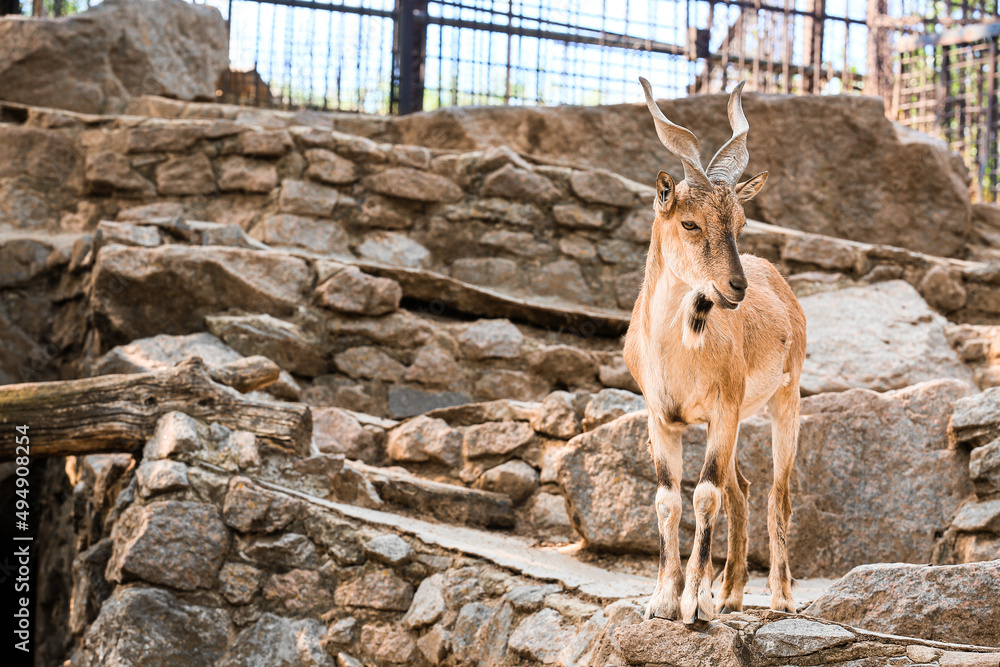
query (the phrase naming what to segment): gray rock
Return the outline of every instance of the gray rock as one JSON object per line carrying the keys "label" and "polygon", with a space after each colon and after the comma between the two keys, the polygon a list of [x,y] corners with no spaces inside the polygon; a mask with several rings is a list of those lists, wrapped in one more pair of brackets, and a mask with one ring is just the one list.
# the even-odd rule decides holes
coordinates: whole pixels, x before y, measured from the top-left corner
{"label": "gray rock", "polygon": [[311,335],[295,324],[264,314],[248,315],[215,315],[206,317],[205,322],[211,332],[245,357],[259,355],[267,357],[289,372],[312,377],[323,374],[327,371],[327,363],[318,337]]}
{"label": "gray rock", "polygon": [[394,419],[403,419],[438,409],[461,405],[472,402],[472,398],[464,392],[440,391],[431,391],[404,386],[390,386],[388,393],[388,409],[390,417]]}
{"label": "gray rock", "polygon": [[527,422],[488,422],[467,428],[463,437],[462,452],[467,459],[506,455],[529,443],[534,437],[534,432]]}
{"label": "gray rock", "polygon": [[141,496],[148,497],[188,487],[189,483],[187,473],[187,466],[179,461],[161,460],[143,461],[143,463],[136,469],[136,477]]}
{"label": "gray rock", "polygon": [[430,254],[427,249],[406,235],[394,232],[375,232],[368,235],[365,239],[356,249],[358,255],[365,259],[392,266],[398,266],[412,268],[421,268],[428,264],[430,259]]}
{"label": "gray rock", "polygon": [[515,588],[509,591],[506,596],[516,610],[523,612],[533,612],[538,610],[547,596],[561,592],[563,588],[554,584],[541,585],[527,584]]}
{"label": "gray rock", "polygon": [[113,527],[114,550],[107,569],[107,578],[112,581],[123,582],[135,578],[183,590],[213,587],[229,546],[229,534],[216,508],[211,505],[185,501],[159,501],[142,506],[134,505],[127,508]]}
{"label": "gray rock", "polygon": [[401,379],[405,369],[402,364],[378,348],[369,346],[360,346],[348,349],[334,356],[334,364],[339,371],[353,378],[371,379],[392,382],[396,382]]}
{"label": "gray rock", "polygon": [[570,387],[592,387],[597,374],[597,367],[593,355],[587,351],[570,345],[545,345],[531,351],[526,357],[529,368],[533,373],[554,383],[561,383]]}
{"label": "gray rock", "polygon": [[297,615],[323,612],[330,609],[333,602],[330,590],[323,582],[319,573],[310,569],[294,569],[282,574],[274,574],[268,580],[263,590],[263,597],[269,602],[276,605],[284,611]]}
{"label": "gray rock", "polygon": [[143,458],[147,461],[153,461],[167,458],[188,452],[196,451],[200,446],[197,422],[189,416],[183,413],[174,411],[165,414],[159,419],[153,436],[147,443],[143,452]]}
{"label": "gray rock", "polygon": [[104,602],[113,593],[113,586],[105,578],[106,567],[113,550],[113,541],[105,537],[84,551],[80,552],[73,560],[72,569],[73,588],[70,600],[69,620],[70,628],[75,634],[82,634],[97,617]]}
{"label": "gray rock", "polygon": [[770,623],[757,631],[754,636],[754,644],[769,658],[781,658],[807,655],[830,648],[851,643],[856,639],[854,634],[837,625],[826,624],[799,618],[789,618]]}
{"label": "gray rock", "polygon": [[358,173],[354,162],[342,157],[331,151],[320,148],[305,150],[305,156],[309,164],[305,174],[309,178],[333,185],[342,185],[354,182],[358,179]]}
{"label": "gray rock", "polygon": [[530,464],[520,460],[511,460],[485,471],[476,482],[475,487],[480,489],[508,495],[515,504],[520,503],[532,495],[539,485],[539,474]]}
{"label": "gray rock", "polygon": [[856,567],[831,587],[804,610],[803,614],[826,619],[869,630],[932,640],[1000,647],[1000,608],[994,602],[1000,598],[1000,560],[959,565],[943,566],[910,565],[899,563],[881,563]]}
{"label": "gray rock", "polygon": [[555,610],[546,608],[523,619],[511,635],[508,644],[512,651],[529,656],[544,664],[550,664],[554,663],[564,645],[572,639],[575,634],[574,628],[566,624],[562,616]]}
{"label": "gray rock", "polygon": [[199,153],[194,155],[170,158],[156,166],[155,172],[157,192],[161,195],[201,195],[214,194],[216,190],[215,176],[210,162],[207,156]]}
{"label": "gray rock", "polygon": [[735,654],[734,646],[737,636],[736,630],[720,623],[714,623],[705,628],[654,618],[645,622],[621,625],[612,632],[621,653],[628,664],[646,664],[669,665],[676,667],[701,667],[708,665],[715,667],[738,667],[742,664]]}
{"label": "gray rock", "polygon": [[[263,253],[248,249],[211,246],[201,247],[170,244],[149,249],[107,245],[97,254],[90,303],[104,342],[111,344],[162,333],[181,334],[197,331],[204,327],[204,317],[230,308],[239,308],[249,312],[263,312],[278,316],[291,314],[299,305],[304,304],[313,279],[312,272],[305,260],[276,253]],[[155,302],[148,300],[148,294],[158,294]]]}
{"label": "gray rock", "polygon": [[76,15],[48,21],[22,21],[7,17],[0,22],[0,39],[10,55],[0,69],[0,87],[4,100],[87,113],[120,114],[125,112],[130,102],[141,95],[158,95],[185,100],[214,100],[218,77],[228,66],[227,26],[219,11],[215,7],[193,5],[177,0],[154,3],[124,0],[113,0]]}
{"label": "gray rock", "polygon": [[540,493],[535,497],[531,510],[530,517],[533,524],[538,528],[554,536],[570,540],[574,534],[574,526],[567,512],[565,499],[562,495],[547,493]]}
{"label": "gray rock", "polygon": [[938,264],[930,268],[917,286],[919,291],[929,305],[943,313],[950,313],[960,309],[966,305],[967,299],[967,293],[959,272],[943,265]]}
{"label": "gray rock", "polygon": [[262,571],[254,566],[244,563],[225,563],[219,573],[219,586],[223,595],[230,603],[240,605],[249,603],[261,586]]}
{"label": "gray rock", "polygon": [[562,391],[557,391],[549,394],[542,402],[537,411],[533,414],[530,422],[533,429],[541,434],[567,440],[581,433],[583,430],[580,418],[577,413],[576,404],[577,395]]}
{"label": "gray rock", "polygon": [[404,375],[404,379],[432,387],[454,387],[464,385],[465,373],[463,368],[456,360],[451,350],[452,345],[443,345],[436,343],[431,343],[421,348]]}
{"label": "gray rock", "polygon": [[277,494],[256,484],[248,478],[237,476],[229,480],[228,488],[223,505],[222,518],[227,525],[241,532],[272,532],[282,529],[294,519],[296,506],[293,500],[282,494]]}
{"label": "gray rock", "polygon": [[403,625],[412,630],[435,623],[446,612],[446,605],[443,594],[444,577],[440,574],[434,574],[422,581],[416,591],[409,609],[401,620]]}
{"label": "gray rock", "polygon": [[275,158],[284,155],[293,145],[293,141],[289,132],[283,128],[276,130],[254,130],[242,132],[239,137],[239,148],[243,155],[259,157]]}
{"label": "gray rock", "polygon": [[105,245],[115,243],[123,245],[145,247],[154,247],[160,245],[162,241],[160,234],[156,227],[150,226],[135,225],[130,223],[120,222],[100,221],[94,239],[94,245],[95,251]]}
{"label": "gray rock", "polygon": [[983,502],[971,502],[964,505],[956,516],[952,524],[955,529],[962,531],[973,532],[986,531],[1000,534],[1000,499]]}
{"label": "gray rock", "polygon": [[570,183],[574,193],[583,200],[591,203],[607,205],[622,208],[629,208],[636,205],[641,199],[634,189],[620,175],[604,170],[574,171],[570,179]]}
{"label": "gray rock", "polygon": [[88,375],[95,375],[141,373],[166,369],[196,356],[210,366],[222,365],[241,359],[242,355],[225,344],[215,336],[206,332],[202,332],[183,336],[159,335],[134,341],[128,344],[115,347],[92,363],[88,370]]}
{"label": "gray rock", "polygon": [[610,422],[623,415],[646,409],[646,402],[641,395],[622,389],[603,389],[592,397],[586,406],[582,423],[584,431],[588,431]]}
{"label": "gray rock", "polygon": [[282,246],[299,247],[318,254],[349,255],[348,242],[348,235],[338,223],[328,220],[320,220],[286,213],[269,217],[253,229],[254,236],[271,246]]}
{"label": "gray rock", "polygon": [[218,663],[219,667],[272,667],[286,664],[290,667],[334,667],[333,659],[320,647],[326,628],[316,619],[295,620],[265,613],[253,624],[242,630],[233,641],[232,646],[223,659]]}
{"label": "gray rock", "polygon": [[357,619],[351,615],[338,620],[329,626],[324,641],[324,645],[330,645],[349,646],[354,640],[358,623]]}
{"label": "gray rock", "polygon": [[391,533],[378,536],[370,540],[363,545],[363,551],[366,556],[386,565],[397,567],[404,565],[409,562],[413,555],[413,550],[407,542],[397,535]]}
{"label": "gray rock", "polygon": [[[803,399],[799,448],[791,483],[793,517],[788,536],[791,571],[797,576],[833,576],[860,563],[876,561],[929,562],[936,533],[943,533],[972,489],[964,452],[948,448],[948,423],[953,403],[970,392],[965,382],[940,380],[882,394],[858,389]],[[601,548],[655,551],[659,548],[655,514],[651,505],[657,486],[647,447],[646,414],[637,412],[576,437],[560,463],[560,481],[570,505],[574,526],[587,542]],[[771,420],[758,416],[742,421],[737,449],[739,467],[750,482],[749,557],[751,564],[768,565],[767,500],[772,481]],[[681,495],[690,498],[704,462],[705,428],[689,426],[684,435],[684,476]],[[681,553],[689,553],[694,521],[687,502],[681,530]],[[724,558],[726,532],[720,517],[713,539],[713,552]],[[865,485],[854,483],[858,461],[866,462]]]}
{"label": "gray rock", "polygon": [[493,612],[493,608],[480,602],[470,602],[463,605],[459,611],[452,632],[452,651],[457,655],[468,654],[485,628]]}
{"label": "gray rock", "polygon": [[520,356],[520,347],[523,341],[523,334],[508,320],[502,319],[494,320],[481,320],[466,329],[458,337],[458,341],[463,353],[468,359],[513,358]]}
{"label": "gray rock", "polygon": [[984,446],[973,449],[970,459],[970,473],[978,495],[985,496],[1000,493],[1000,438]]}
{"label": "gray rock", "polygon": [[391,570],[366,564],[354,577],[338,586],[335,592],[335,603],[339,606],[362,607],[380,610],[405,612],[410,608],[414,595],[413,586],[402,579]]}
{"label": "gray rock", "polygon": [[115,151],[100,151],[86,156],[84,176],[87,182],[96,191],[115,190],[140,193],[148,195],[154,194],[155,190],[154,185],[132,168],[131,164],[126,156]]}
{"label": "gray rock", "polygon": [[304,535],[291,532],[287,532],[274,535],[253,537],[241,550],[248,559],[267,566],[279,568],[310,568],[319,566],[319,553],[314,543]]}
{"label": "gray rock", "polygon": [[287,178],[282,181],[279,199],[279,209],[283,213],[312,217],[331,217],[340,197],[338,190],[309,181],[296,180]]}
{"label": "gray rock", "polygon": [[954,378],[973,383],[972,373],[958,358],[944,336],[945,319],[930,309],[913,287],[900,280],[816,294],[800,299],[807,318],[807,354],[801,380],[802,391],[806,395],[858,387],[882,391],[898,389],[931,379]]}
{"label": "gray rock", "polygon": [[321,453],[342,454],[349,459],[360,460],[371,463],[376,463],[384,456],[380,441],[382,435],[376,436],[382,430],[364,426],[349,412],[336,408],[312,407],[314,442]]}
{"label": "gray rock", "polygon": [[542,266],[532,278],[531,283],[532,292],[540,296],[555,297],[583,304],[594,304],[594,298],[579,266],[575,261],[563,259]]}
{"label": "gray rock", "polygon": [[539,174],[508,164],[488,175],[484,180],[481,192],[482,197],[500,197],[525,202],[531,202],[544,207],[560,197],[561,193],[550,180]]}
{"label": "gray rock", "polygon": [[402,295],[402,290],[398,282],[391,279],[371,276],[352,266],[348,266],[336,272],[315,290],[316,301],[321,305],[341,312],[370,315],[383,315],[398,310]]}
{"label": "gray rock", "polygon": [[268,193],[278,185],[278,174],[276,166],[272,162],[259,161],[240,156],[229,156],[220,162],[220,170],[218,184],[222,192],[237,191],[252,193]]}
{"label": "gray rock", "polygon": [[462,442],[462,434],[457,430],[449,426],[444,420],[419,416],[405,422],[388,433],[387,452],[392,460],[418,462],[432,460],[454,467],[460,462]]}
{"label": "gray rock", "polygon": [[553,216],[558,224],[565,227],[594,230],[603,228],[605,221],[604,212],[576,204],[561,204],[553,207]]}
{"label": "gray rock", "polygon": [[463,191],[455,182],[443,176],[407,167],[397,167],[387,169],[364,179],[363,184],[370,190],[384,195],[425,202],[452,202],[463,198]]}
{"label": "gray rock", "polygon": [[982,392],[962,399],[956,402],[951,427],[958,443],[974,448],[981,446],[1000,436],[1000,387],[991,387]]}
{"label": "gray rock", "polygon": [[215,667],[224,655],[230,642],[232,626],[225,610],[186,604],[166,590],[141,587],[120,588],[102,605],[100,615],[83,636],[80,651],[73,661],[84,667],[129,667],[137,664],[163,667],[182,664],[194,667]]}

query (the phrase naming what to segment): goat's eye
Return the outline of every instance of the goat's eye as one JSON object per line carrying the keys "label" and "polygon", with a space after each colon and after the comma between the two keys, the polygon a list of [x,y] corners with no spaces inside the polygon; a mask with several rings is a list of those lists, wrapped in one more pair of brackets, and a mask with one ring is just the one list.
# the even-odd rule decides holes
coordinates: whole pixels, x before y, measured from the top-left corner
{"label": "goat's eye", "polygon": [[696,223],[689,221],[682,221],[681,224],[683,228],[690,231],[694,231],[700,229]]}

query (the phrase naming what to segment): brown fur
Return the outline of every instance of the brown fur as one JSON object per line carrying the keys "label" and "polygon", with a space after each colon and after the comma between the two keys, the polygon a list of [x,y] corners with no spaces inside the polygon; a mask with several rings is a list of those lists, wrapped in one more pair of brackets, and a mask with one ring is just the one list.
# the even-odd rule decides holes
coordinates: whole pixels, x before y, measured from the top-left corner
{"label": "brown fur", "polygon": [[[769,504],[772,608],[794,612],[786,544],[790,507],[788,484],[797,444],[800,376],[806,348],[805,315],[785,280],[767,260],[736,252],[736,239],[746,220],[741,204],[754,196],[766,178],[766,172],[736,187],[716,180],[710,189],[675,183],[662,171],[658,176],[654,221],[644,280],[625,341],[624,359],[644,394],[649,408],[650,447],[658,478],[672,482],[657,489],[656,506],[660,529],[661,561],[657,587],[647,609],[647,616],[680,617],[685,623],[711,619],[717,610],[742,610],[742,597],[747,578],[747,501],[749,485],[737,468],[735,451],[740,421],[767,403],[772,417],[775,478]],[[708,423],[707,457],[694,496],[696,536],[685,575],[680,568],[678,533],[680,516],[681,434],[685,424]],[[712,531],[720,508],[728,514],[729,550],[719,602],[713,606],[711,550]],[[695,223],[698,230],[684,229],[682,222]]]}

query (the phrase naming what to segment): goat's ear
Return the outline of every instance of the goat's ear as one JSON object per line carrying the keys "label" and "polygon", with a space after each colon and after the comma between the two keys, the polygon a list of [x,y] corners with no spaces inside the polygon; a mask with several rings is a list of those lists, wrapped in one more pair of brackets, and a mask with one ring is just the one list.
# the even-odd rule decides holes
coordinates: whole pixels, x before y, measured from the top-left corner
{"label": "goat's ear", "polygon": [[740,202],[744,203],[752,199],[762,188],[769,173],[765,171],[740,184],[735,187],[735,191]]}
{"label": "goat's ear", "polygon": [[671,176],[664,171],[659,171],[657,175],[656,184],[656,199],[654,204],[654,208],[665,213],[669,212],[673,205],[675,197],[675,184]]}

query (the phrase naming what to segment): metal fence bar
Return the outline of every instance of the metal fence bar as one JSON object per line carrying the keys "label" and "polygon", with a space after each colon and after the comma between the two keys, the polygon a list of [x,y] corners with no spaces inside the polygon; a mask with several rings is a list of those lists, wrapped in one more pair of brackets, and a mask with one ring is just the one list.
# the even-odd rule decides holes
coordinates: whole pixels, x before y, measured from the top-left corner
{"label": "metal fence bar", "polygon": [[221,9],[230,23],[232,60],[242,69],[224,78],[224,101],[400,115],[455,104],[602,104],[635,100],[634,79],[640,74],[656,78],[657,91],[666,96],[725,91],[744,78],[749,90],[771,93],[862,93],[884,97],[887,115],[910,127],[941,136],[965,157],[986,200],[999,197],[997,41],[1000,37],[1000,2],[993,0],[562,0],[205,0]]}

